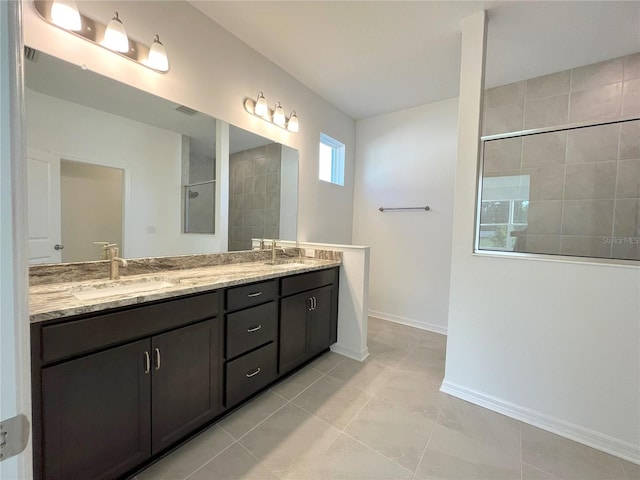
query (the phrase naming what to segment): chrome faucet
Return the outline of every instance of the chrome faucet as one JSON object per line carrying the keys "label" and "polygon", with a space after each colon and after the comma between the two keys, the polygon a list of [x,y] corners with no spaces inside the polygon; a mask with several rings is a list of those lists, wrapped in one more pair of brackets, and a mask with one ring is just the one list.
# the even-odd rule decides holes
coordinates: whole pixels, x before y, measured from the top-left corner
{"label": "chrome faucet", "polygon": [[108,258],[110,261],[110,280],[118,280],[120,277],[119,270],[120,264],[123,267],[127,267],[127,262],[125,259],[118,257],[119,250],[117,244],[108,244],[103,247],[108,253]]}

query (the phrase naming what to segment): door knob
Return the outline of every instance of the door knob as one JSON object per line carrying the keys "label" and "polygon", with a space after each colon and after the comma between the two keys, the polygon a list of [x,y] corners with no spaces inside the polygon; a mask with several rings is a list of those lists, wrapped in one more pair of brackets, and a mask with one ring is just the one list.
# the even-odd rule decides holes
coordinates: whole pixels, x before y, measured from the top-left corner
{"label": "door knob", "polygon": [[64,249],[64,245],[60,244],[56,244],[54,247],[55,250],[60,250]]}

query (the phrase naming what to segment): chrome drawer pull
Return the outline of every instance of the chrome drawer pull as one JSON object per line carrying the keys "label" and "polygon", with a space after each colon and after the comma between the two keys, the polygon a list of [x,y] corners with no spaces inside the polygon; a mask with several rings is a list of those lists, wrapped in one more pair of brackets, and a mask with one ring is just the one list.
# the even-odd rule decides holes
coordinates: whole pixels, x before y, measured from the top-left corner
{"label": "chrome drawer pull", "polygon": [[160,352],[158,348],[155,349],[156,357],[156,365],[155,370],[159,370],[161,365],[161,361]]}
{"label": "chrome drawer pull", "polygon": [[145,360],[145,368],[144,373],[147,374],[149,373],[150,369],[150,356],[148,351],[146,351],[144,352]]}
{"label": "chrome drawer pull", "polygon": [[263,294],[261,293],[263,292],[256,292],[254,293],[248,294],[248,297],[257,297]]}
{"label": "chrome drawer pull", "polygon": [[261,329],[262,327],[261,325],[257,325],[257,326],[247,329],[247,332],[250,333],[255,332]]}
{"label": "chrome drawer pull", "polygon": [[257,368],[254,372],[248,373],[246,374],[246,378],[250,378],[260,373],[261,369],[259,368]]}

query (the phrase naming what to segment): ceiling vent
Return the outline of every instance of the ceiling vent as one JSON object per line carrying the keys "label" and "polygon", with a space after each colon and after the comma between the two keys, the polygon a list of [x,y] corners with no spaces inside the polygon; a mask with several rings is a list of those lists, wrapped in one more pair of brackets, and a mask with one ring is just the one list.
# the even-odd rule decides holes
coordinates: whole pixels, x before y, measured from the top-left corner
{"label": "ceiling vent", "polygon": [[192,116],[199,112],[196,111],[196,110],[190,108],[183,105],[180,106],[176,108],[176,110],[184,114]]}
{"label": "ceiling vent", "polygon": [[25,46],[24,49],[24,55],[25,59],[33,62],[37,62],[39,58],[40,52],[35,49],[31,48],[32,47]]}

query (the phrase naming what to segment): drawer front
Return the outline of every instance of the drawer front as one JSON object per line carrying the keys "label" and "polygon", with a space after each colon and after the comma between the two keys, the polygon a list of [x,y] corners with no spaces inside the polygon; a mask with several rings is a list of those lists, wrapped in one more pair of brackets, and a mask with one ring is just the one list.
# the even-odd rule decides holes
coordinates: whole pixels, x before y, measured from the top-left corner
{"label": "drawer front", "polygon": [[229,359],[235,357],[266,343],[276,340],[277,330],[277,311],[276,302],[269,302],[269,303],[239,311],[228,315],[226,321],[227,343],[226,358]]}
{"label": "drawer front", "polygon": [[286,296],[321,287],[337,282],[337,268],[332,268],[330,269],[321,270],[283,278],[282,281],[282,296]]}
{"label": "drawer front", "polygon": [[174,299],[150,305],[132,308],[112,313],[104,313],[81,319],[42,327],[41,357],[43,364],[75,355],[96,350],[127,341],[216,316],[218,312],[218,292],[210,292],[204,294]]}
{"label": "drawer front", "polygon": [[233,406],[270,383],[276,378],[277,350],[275,343],[272,343],[246,355],[227,363],[226,370],[226,407]]}
{"label": "drawer front", "polygon": [[269,281],[231,288],[227,290],[227,310],[230,311],[238,310],[268,302],[277,298],[278,292],[278,279]]}

